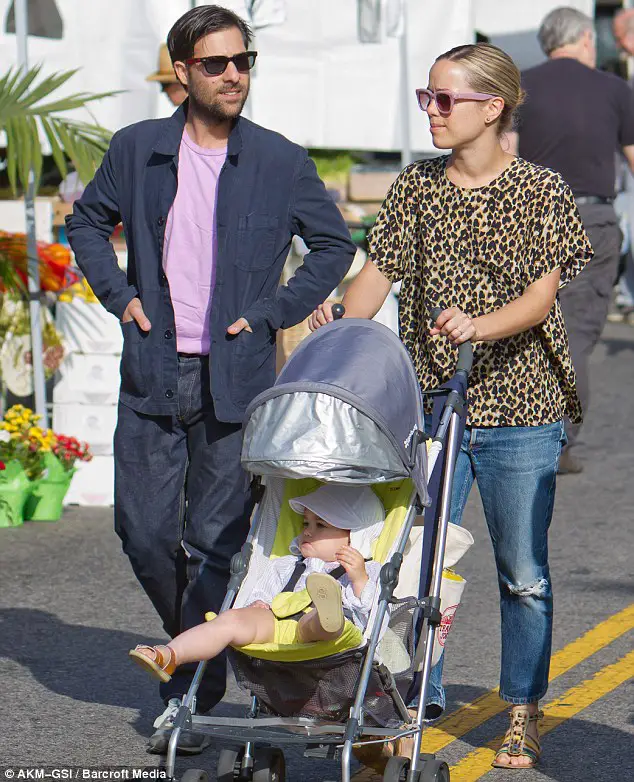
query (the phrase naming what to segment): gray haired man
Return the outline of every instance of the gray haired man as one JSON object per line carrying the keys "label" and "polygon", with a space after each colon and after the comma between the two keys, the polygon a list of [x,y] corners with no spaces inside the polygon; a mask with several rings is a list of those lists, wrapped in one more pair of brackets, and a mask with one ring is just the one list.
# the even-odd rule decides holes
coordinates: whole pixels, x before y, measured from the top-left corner
{"label": "gray haired man", "polygon": [[[561,290],[560,298],[568,333],[571,354],[577,377],[578,392],[585,414],[589,403],[588,360],[602,333],[607,317],[612,289],[616,280],[622,238],[613,204],[615,197],[615,162],[618,149],[622,151],[630,167],[634,172],[634,96],[628,84],[619,77],[596,70],[596,52],[593,19],[573,8],[563,7],[551,11],[542,22],[537,36],[548,61],[522,73],[522,83],[528,97],[519,114],[519,153],[521,157],[559,172],[571,188],[595,253],[593,258],[583,271]],[[562,455],[560,473],[579,473],[584,466],[573,454],[580,426],[567,423],[568,446]]]}

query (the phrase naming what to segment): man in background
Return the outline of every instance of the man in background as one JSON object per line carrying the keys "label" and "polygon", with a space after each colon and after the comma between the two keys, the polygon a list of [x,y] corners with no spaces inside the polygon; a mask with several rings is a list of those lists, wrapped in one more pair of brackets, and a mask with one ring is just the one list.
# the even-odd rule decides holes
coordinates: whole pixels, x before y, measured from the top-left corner
{"label": "man in background", "polygon": [[[584,270],[559,292],[567,329],[571,355],[576,372],[578,394],[586,415],[590,404],[588,360],[601,335],[607,318],[612,290],[617,277],[622,236],[614,207],[617,151],[621,150],[630,168],[634,171],[634,101],[629,85],[619,77],[596,70],[595,32],[592,19],[575,9],[565,7],[554,10],[545,17],[538,34],[541,47],[548,58],[547,62],[524,72],[522,80],[527,98],[519,113],[519,156],[559,172],[572,190],[595,254]],[[580,426],[566,422],[568,444],[562,455],[559,473],[579,473],[584,469],[574,452]]]}
{"label": "man in background", "polygon": [[147,77],[146,81],[159,82],[161,86],[161,91],[166,95],[173,105],[177,107],[181,105],[187,97],[187,91],[181,82],[177,79],[170,56],[167,44],[164,43],[160,45],[159,54],[158,70]]}

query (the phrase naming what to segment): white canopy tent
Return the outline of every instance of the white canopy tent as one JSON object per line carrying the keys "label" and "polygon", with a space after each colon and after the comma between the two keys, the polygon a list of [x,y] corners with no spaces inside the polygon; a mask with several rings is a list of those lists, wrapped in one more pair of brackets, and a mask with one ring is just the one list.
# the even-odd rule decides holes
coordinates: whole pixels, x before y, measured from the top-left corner
{"label": "white canopy tent", "polygon": [[[387,38],[379,44],[361,44],[357,34],[357,0],[294,0],[290,1],[272,0],[280,10],[274,15],[260,1],[260,16],[254,18],[259,56],[253,83],[252,118],[306,145],[329,148],[400,150],[401,141],[399,125],[399,38]],[[174,20],[192,5],[187,0],[54,0],[62,20],[63,38],[29,37],[29,62],[42,62],[46,73],[73,68],[81,69],[68,86],[67,92],[125,90],[123,94],[92,105],[95,120],[113,130],[148,117],[163,116],[172,109],[155,84],[145,82],[145,77],[156,68],[158,48]],[[428,69],[435,56],[450,47],[472,39],[471,0],[408,0],[409,79],[412,89],[426,82]],[[0,61],[8,67],[17,61],[15,35],[6,33],[6,19],[12,0],[0,0]],[[418,151],[432,148],[423,117],[416,112],[413,91],[410,134]],[[247,0],[225,0],[225,5],[243,13]]]}
{"label": "white canopy tent", "polygon": [[[393,23],[401,4],[406,3],[410,131],[413,149],[422,153],[433,149],[424,116],[417,110],[413,89],[426,83],[428,71],[436,55],[455,45],[474,40],[475,29],[511,50],[524,68],[540,57],[535,35],[543,15],[562,3],[551,0],[401,0],[224,0],[224,5],[249,18],[256,31],[256,46],[259,52],[248,114],[257,122],[278,131],[301,144],[311,147],[400,151],[403,142],[400,49],[400,38],[381,33],[379,43],[360,43],[358,32],[358,15],[361,5],[379,5],[385,18],[390,11]],[[156,67],[159,46],[175,19],[191,7],[191,0],[37,0],[43,8],[48,3],[56,7],[57,29],[61,18],[62,38],[29,37],[29,62],[44,63],[45,72],[81,68],[66,91],[94,91],[123,90],[123,94],[91,106],[96,121],[113,130],[144,118],[168,115],[173,109],[155,85],[144,80]],[[6,33],[6,21],[13,0],[0,0],[0,61],[8,67],[18,61],[15,35]],[[565,0],[569,4],[592,15],[595,0]]]}

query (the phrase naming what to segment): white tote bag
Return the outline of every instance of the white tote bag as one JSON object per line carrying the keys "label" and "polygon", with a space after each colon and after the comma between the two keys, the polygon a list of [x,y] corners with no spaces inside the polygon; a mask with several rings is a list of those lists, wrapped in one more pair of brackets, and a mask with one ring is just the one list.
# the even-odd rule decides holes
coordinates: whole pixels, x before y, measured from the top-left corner
{"label": "white tote bag", "polygon": [[[438,662],[442,653],[466,584],[465,579],[450,569],[456,564],[475,542],[470,532],[462,527],[449,523],[440,593],[441,603],[440,608],[442,616],[441,624],[437,627],[432,659],[432,666]],[[401,598],[418,595],[423,539],[423,526],[415,526],[412,530],[404,554],[404,558],[399,577],[399,582],[394,593],[396,597]]]}

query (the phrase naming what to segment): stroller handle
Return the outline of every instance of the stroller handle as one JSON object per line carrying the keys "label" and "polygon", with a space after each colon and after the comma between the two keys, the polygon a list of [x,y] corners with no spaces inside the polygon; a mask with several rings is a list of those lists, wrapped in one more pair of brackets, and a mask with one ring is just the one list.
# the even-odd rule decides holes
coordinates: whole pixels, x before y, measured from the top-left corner
{"label": "stroller handle", "polygon": [[345,307],[341,304],[334,304],[331,309],[332,314],[334,320],[338,320],[342,318],[345,314]]}
{"label": "stroller handle", "polygon": [[[456,367],[456,373],[463,372],[468,376],[471,370],[473,361],[473,347],[470,341],[466,341],[458,346],[458,361]],[[436,307],[431,310],[431,317],[434,324],[443,310],[439,307]]]}

